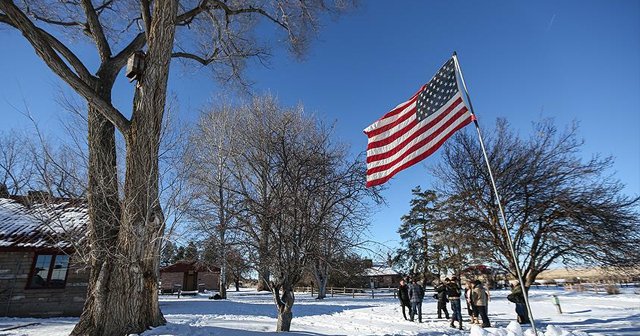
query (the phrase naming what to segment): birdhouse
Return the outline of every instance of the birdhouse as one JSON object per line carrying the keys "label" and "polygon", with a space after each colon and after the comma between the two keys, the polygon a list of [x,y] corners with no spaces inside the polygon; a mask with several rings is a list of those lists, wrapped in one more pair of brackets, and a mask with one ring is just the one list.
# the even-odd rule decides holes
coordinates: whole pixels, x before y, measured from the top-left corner
{"label": "birdhouse", "polygon": [[142,76],[144,69],[145,62],[144,61],[145,55],[143,51],[135,51],[130,57],[127,62],[126,75],[131,83],[134,80],[139,80]]}

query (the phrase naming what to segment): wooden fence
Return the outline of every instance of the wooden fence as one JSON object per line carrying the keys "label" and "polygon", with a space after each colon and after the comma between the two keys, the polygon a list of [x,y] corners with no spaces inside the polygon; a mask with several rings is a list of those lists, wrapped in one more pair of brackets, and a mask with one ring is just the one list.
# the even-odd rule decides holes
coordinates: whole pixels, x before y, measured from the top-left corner
{"label": "wooden fence", "polygon": [[[341,287],[326,287],[326,293],[327,297],[344,296],[355,298],[356,297],[362,297],[379,298],[390,297],[397,298],[397,288],[378,288],[374,289]],[[306,286],[307,287],[296,287],[294,292],[310,293],[311,296],[315,296],[319,293],[318,288]],[[432,289],[427,288],[425,291],[425,296],[429,295],[428,292],[433,292]]]}
{"label": "wooden fence", "polygon": [[[333,287],[326,287],[326,295],[331,297],[340,296],[346,296],[354,298],[357,297],[372,297],[370,298],[390,297],[397,298],[397,289],[395,288],[370,289],[364,288]],[[305,287],[296,287],[295,290],[297,292],[308,293],[312,296],[318,295],[319,290],[316,288],[307,286]]]}

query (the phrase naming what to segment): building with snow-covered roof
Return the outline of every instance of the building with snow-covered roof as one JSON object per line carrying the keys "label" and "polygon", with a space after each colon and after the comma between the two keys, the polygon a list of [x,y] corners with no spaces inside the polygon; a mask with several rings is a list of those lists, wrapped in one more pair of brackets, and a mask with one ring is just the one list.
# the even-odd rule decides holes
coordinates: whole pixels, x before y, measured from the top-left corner
{"label": "building with snow-covered roof", "polygon": [[6,192],[0,195],[0,316],[46,317],[55,316],[80,316],[86,296],[88,279],[88,272],[76,254],[76,246],[83,243],[88,221],[86,206],[83,201],[51,197],[41,192],[31,192],[26,196],[10,196]]}
{"label": "building with snow-covered roof", "polygon": [[402,279],[402,275],[398,272],[384,263],[371,263],[369,267],[365,269],[365,276],[368,280],[372,288],[391,287],[396,287],[399,285],[399,281]]}

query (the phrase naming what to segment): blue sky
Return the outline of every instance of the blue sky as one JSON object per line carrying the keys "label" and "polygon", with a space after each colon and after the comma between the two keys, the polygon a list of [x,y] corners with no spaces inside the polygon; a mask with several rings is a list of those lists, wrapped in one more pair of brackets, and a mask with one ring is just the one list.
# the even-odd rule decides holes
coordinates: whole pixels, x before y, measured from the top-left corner
{"label": "blue sky", "polygon": [[[397,104],[405,100],[429,79],[454,50],[458,53],[476,113],[483,128],[491,128],[497,117],[505,117],[521,135],[528,136],[531,122],[551,116],[561,128],[575,120],[580,121],[580,136],[584,138],[583,156],[587,158],[594,154],[613,155],[616,160],[612,171],[626,186],[625,193],[632,195],[640,195],[640,21],[640,2],[621,0],[583,1],[397,1],[363,1],[360,8],[336,21],[328,20],[303,61],[296,62],[283,49],[275,49],[268,69],[253,62],[247,72],[247,77],[255,82],[253,89],[255,93],[272,92],[287,106],[303,102],[308,111],[329,122],[336,122],[338,136],[351,145],[354,152],[364,150],[367,142],[362,130]],[[4,28],[0,32],[0,43],[4,50],[0,64],[0,130],[32,128],[31,123],[12,106],[23,108],[25,102],[43,130],[60,135],[59,121],[66,113],[54,102],[59,90],[68,90],[41,62],[18,34]],[[416,184],[428,188],[433,179],[424,167],[440,160],[437,153],[422,163],[402,172],[389,182],[384,194],[389,204],[372,215],[371,238],[391,246],[397,245],[399,218],[409,209],[410,191]],[[186,120],[193,120],[200,108],[225,89],[210,79],[206,69],[173,66],[169,88],[178,98],[180,116]],[[133,88],[126,80],[120,80],[114,95],[116,104],[126,112],[130,104]],[[93,52],[79,44],[75,46],[83,56]]]}

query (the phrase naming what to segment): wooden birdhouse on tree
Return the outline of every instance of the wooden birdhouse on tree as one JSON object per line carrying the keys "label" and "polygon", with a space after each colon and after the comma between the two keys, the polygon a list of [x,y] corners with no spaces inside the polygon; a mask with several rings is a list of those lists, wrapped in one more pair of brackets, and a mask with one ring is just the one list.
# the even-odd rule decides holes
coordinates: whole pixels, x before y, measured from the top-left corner
{"label": "wooden birdhouse on tree", "polygon": [[145,62],[145,55],[143,51],[135,51],[130,57],[127,62],[126,75],[131,83],[134,80],[139,80],[142,76],[144,70]]}

